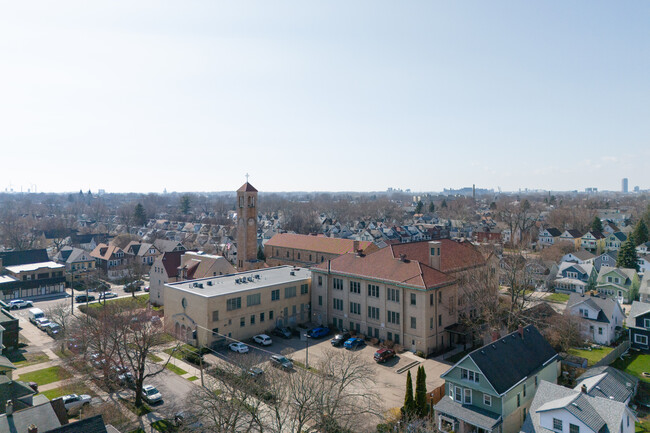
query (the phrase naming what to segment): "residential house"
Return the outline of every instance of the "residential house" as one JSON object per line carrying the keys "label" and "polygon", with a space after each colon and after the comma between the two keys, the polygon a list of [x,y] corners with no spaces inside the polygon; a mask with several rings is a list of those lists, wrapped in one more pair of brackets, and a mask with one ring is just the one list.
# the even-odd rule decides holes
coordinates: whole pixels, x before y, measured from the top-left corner
{"label": "residential house", "polygon": [[617,227],[614,223],[607,221],[605,221],[603,225],[603,234],[608,235],[621,231],[618,226]]}
{"label": "residential house", "polygon": [[122,249],[115,245],[101,243],[89,254],[95,259],[97,268],[102,270],[106,273],[108,280],[115,280],[126,277],[128,274],[128,267],[133,256],[130,254],[126,254]]}
{"label": "residential house", "polygon": [[599,397],[614,400],[629,405],[638,390],[639,379],[625,372],[610,366],[599,366],[590,368],[577,378],[577,384],[573,389],[577,391],[583,391],[592,397]]}
{"label": "residential house", "polygon": [[649,269],[650,271],[650,254],[639,254],[637,258],[637,262],[639,266],[639,272],[646,274]]}
{"label": "residential house", "polygon": [[573,292],[582,294],[592,289],[597,281],[597,274],[593,265],[588,263],[582,264],[567,262],[562,262],[559,267],[556,278],[553,282],[554,291],[569,293]]}
{"label": "residential house", "polygon": [[639,297],[641,302],[650,303],[650,275],[646,273],[641,281],[639,291]]}
{"label": "residential house", "polygon": [[585,391],[586,386],[578,390],[568,388],[542,380],[530,407],[529,413],[521,429],[521,433],[634,433],[637,419],[631,409],[624,403],[611,399],[598,396],[592,396]]}
{"label": "residential house", "polygon": [[152,265],[156,258],[162,254],[154,245],[150,243],[146,243],[131,241],[124,250],[133,256],[133,259],[148,269]]}
{"label": "residential house", "polygon": [[622,232],[619,231],[608,235],[605,239],[604,246],[605,251],[618,251],[623,243],[627,240],[627,236]]}
{"label": "residential house", "polygon": [[379,249],[371,241],[359,241],[346,239],[330,238],[319,235],[306,235],[287,233],[281,233],[276,235],[265,244],[266,263],[270,266],[291,265],[303,267],[309,267],[337,257],[342,254],[360,251],[365,254],[369,254]]}
{"label": "residential house", "polygon": [[589,251],[582,249],[577,250],[577,251],[567,254],[562,257],[561,261],[566,262],[573,262],[581,264],[590,263],[596,256]]}
{"label": "residential house", "polygon": [[581,329],[582,336],[586,339],[602,345],[609,345],[618,339],[622,331],[625,315],[620,304],[612,298],[602,298],[598,296],[591,296],[582,294],[572,293],[566,307],[565,312],[582,318]]}
{"label": "residential house", "polygon": [[539,231],[538,240],[538,245],[543,248],[551,246],[555,244],[559,240],[562,233],[556,228],[543,228]]}
{"label": "residential house", "polygon": [[580,246],[584,249],[595,254],[600,252],[604,250],[605,237],[601,231],[595,230],[590,230],[581,237]]}
{"label": "residential house", "polygon": [[445,432],[468,433],[474,432],[509,433],[519,432],[540,383],[545,381],[556,383],[559,372],[558,355],[533,325],[527,325],[470,353],[440,376],[445,380],[445,396],[434,407],[434,419],[439,430]]}
{"label": "residential house", "polygon": [[420,351],[427,355],[447,349],[464,337],[454,332],[459,315],[466,306],[460,303],[457,283],[463,272],[470,269],[486,267],[486,260],[473,244],[443,239],[438,241],[393,244],[371,254],[353,253],[344,254],[312,268],[312,319],[317,323],[328,323],[339,329],[346,328],[383,340],[389,340],[401,345],[414,352]]}
{"label": "residential house", "polygon": [[161,253],[175,251],[185,251],[186,249],[183,244],[178,241],[174,240],[160,239],[156,239],[153,243],[154,247]]}
{"label": "residential house", "polygon": [[594,266],[597,272],[600,272],[601,266],[606,266],[615,267],[618,254],[618,251],[610,251],[602,254],[592,259],[591,262]]}
{"label": "residential house", "polygon": [[641,302],[637,301],[633,301],[631,307],[630,312],[626,320],[626,325],[629,331],[629,337],[632,348],[646,352],[650,352],[650,346],[649,342],[650,336],[650,303]]}
{"label": "residential house", "polygon": [[65,293],[65,266],[49,260],[46,249],[5,252],[0,252],[0,300],[7,301],[22,298],[28,298],[51,295],[53,296]]}
{"label": "residential house", "polygon": [[1,308],[0,311],[0,347],[3,351],[7,349],[17,349],[19,342],[19,332],[20,330],[18,318],[13,315],[8,311],[6,303],[0,301]]}
{"label": "residential house", "polygon": [[641,244],[636,247],[636,251],[640,254],[646,254],[650,252],[650,241]]}
{"label": "residential house", "polygon": [[85,280],[96,273],[96,261],[86,250],[74,247],[63,247],[54,258],[55,261],[65,266],[66,275],[66,279],[69,284]]}
{"label": "residential house", "polygon": [[596,289],[601,296],[608,297],[613,297],[624,303],[631,303],[634,299],[639,290],[640,284],[640,280],[638,274],[635,269],[618,268],[607,266],[602,266],[597,278]]}
{"label": "residential house", "polygon": [[570,243],[572,243],[576,249],[579,249],[581,244],[581,239],[583,234],[579,231],[574,229],[568,229],[570,230],[565,230],[559,238],[559,241]]}

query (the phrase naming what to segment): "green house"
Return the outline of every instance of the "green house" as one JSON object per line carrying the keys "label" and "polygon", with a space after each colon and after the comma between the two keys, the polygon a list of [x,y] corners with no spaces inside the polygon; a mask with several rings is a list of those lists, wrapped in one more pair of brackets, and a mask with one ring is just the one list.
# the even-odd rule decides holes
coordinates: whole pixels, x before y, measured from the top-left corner
{"label": "green house", "polygon": [[556,384],[559,370],[558,355],[534,326],[529,325],[490,343],[470,353],[441,376],[445,381],[446,394],[434,407],[434,416],[439,431],[462,433],[515,433],[519,432],[536,391],[542,379]]}
{"label": "green house", "polygon": [[640,285],[640,279],[638,274],[635,269],[619,268],[607,266],[601,266],[598,276],[596,285],[596,289],[601,296],[620,300],[624,303],[631,303],[635,298],[639,291]]}

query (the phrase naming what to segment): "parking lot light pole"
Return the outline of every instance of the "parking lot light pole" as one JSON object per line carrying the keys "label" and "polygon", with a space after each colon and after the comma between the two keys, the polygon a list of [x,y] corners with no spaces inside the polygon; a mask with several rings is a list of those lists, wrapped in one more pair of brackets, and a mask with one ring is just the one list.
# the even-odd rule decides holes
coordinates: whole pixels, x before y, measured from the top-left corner
{"label": "parking lot light pole", "polygon": [[305,366],[307,370],[309,370],[308,357],[309,342],[309,338],[307,334],[303,334],[305,335],[306,347],[306,359]]}

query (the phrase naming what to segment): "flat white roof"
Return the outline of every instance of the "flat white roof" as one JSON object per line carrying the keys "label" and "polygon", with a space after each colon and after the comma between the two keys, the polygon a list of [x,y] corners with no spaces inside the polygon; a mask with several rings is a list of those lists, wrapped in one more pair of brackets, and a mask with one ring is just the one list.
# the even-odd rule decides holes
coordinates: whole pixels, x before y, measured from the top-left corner
{"label": "flat white roof", "polygon": [[165,284],[165,287],[188,292],[194,294],[206,297],[212,297],[259,289],[288,283],[304,284],[306,280],[311,279],[311,273],[309,269],[305,268],[295,268],[287,265],[277,267],[267,268],[225,275]]}
{"label": "flat white roof", "polygon": [[38,269],[44,268],[55,269],[64,269],[65,266],[52,261],[48,261],[46,262],[42,262],[29,264],[9,266],[7,266],[4,268],[13,273],[25,272],[34,271]]}
{"label": "flat white roof", "polygon": [[15,278],[10,276],[4,275],[0,275],[0,284],[12,282],[17,281],[19,281]]}

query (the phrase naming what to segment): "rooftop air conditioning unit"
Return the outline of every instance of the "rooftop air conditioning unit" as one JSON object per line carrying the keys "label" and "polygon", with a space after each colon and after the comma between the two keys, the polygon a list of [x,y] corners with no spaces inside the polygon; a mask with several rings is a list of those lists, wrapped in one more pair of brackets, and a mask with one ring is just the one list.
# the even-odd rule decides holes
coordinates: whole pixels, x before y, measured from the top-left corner
{"label": "rooftop air conditioning unit", "polygon": [[213,284],[213,282],[212,281],[208,281],[207,284],[208,286],[212,286]]}
{"label": "rooftop air conditioning unit", "polygon": [[295,276],[295,272],[293,271],[291,271],[290,274],[291,276]]}

